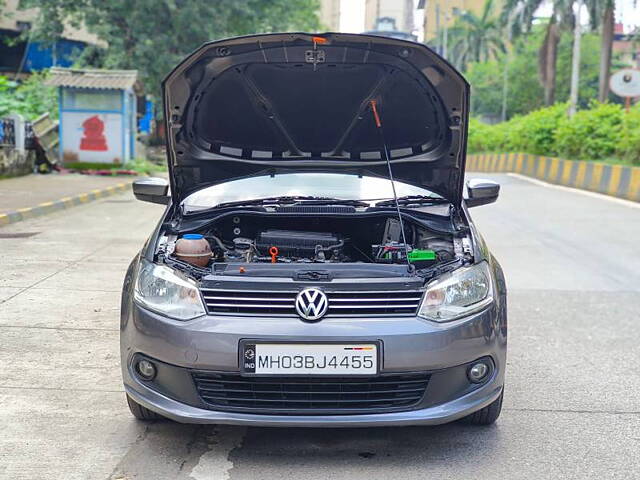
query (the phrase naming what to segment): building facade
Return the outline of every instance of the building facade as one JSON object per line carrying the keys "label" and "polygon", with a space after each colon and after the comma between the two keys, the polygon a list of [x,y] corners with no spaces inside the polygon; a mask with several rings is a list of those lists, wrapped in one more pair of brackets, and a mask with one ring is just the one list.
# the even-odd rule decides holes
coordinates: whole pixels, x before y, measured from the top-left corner
{"label": "building facade", "polygon": [[[431,43],[436,37],[438,33],[444,26],[451,27],[455,20],[457,14],[464,11],[472,11],[477,14],[481,13],[485,4],[485,0],[420,0],[417,7],[424,10],[424,18],[423,25],[424,41]],[[496,12],[500,8],[496,5]]]}
{"label": "building facade", "polygon": [[412,34],[415,27],[414,22],[414,0],[365,0],[365,30],[378,30],[379,24],[379,19],[392,19],[395,23],[395,30],[408,34]]}
{"label": "building facade", "polygon": [[637,28],[626,32],[622,23],[616,23],[614,30],[614,39],[612,48],[614,57],[615,55],[619,62],[624,65],[635,68],[640,68],[640,46],[637,39],[640,32]]}
{"label": "building facade", "polygon": [[83,26],[75,27],[66,24],[61,38],[52,44],[44,44],[30,39],[29,32],[38,18],[39,12],[37,8],[19,9],[19,0],[5,0],[0,2],[0,74],[9,74],[16,77],[20,77],[31,72],[54,66],[61,66],[66,67],[72,64],[76,56],[80,52],[89,44],[105,46],[96,36],[90,33]]}
{"label": "building facade", "polygon": [[320,0],[320,10],[319,15],[323,30],[334,32],[340,32],[340,6],[341,0]]}

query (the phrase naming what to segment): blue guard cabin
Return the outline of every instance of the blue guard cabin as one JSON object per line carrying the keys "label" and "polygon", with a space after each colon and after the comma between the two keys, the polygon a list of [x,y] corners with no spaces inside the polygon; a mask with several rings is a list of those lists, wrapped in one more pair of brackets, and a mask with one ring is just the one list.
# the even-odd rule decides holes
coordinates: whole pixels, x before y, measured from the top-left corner
{"label": "blue guard cabin", "polygon": [[136,93],[139,89],[136,70],[98,70],[59,68],[51,68],[47,84],[59,87],[59,153],[63,163],[83,162],[120,164],[124,165],[135,157],[136,117]]}

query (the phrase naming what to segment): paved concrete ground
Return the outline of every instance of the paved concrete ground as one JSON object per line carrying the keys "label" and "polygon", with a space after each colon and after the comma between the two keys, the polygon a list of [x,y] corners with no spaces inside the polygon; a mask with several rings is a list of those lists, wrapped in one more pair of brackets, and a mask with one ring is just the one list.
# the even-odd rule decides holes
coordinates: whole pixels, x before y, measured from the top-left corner
{"label": "paved concrete ground", "polygon": [[28,207],[32,207],[45,202],[56,201],[62,198],[90,192],[95,189],[103,189],[121,183],[133,181],[136,177],[132,176],[108,176],[73,174],[59,174],[54,172],[50,174],[33,174],[25,176],[0,180],[0,214]]}
{"label": "paved concrete ground", "polygon": [[118,362],[118,308],[120,283],[129,260],[139,248],[160,213],[161,207],[133,202],[130,193],[0,229],[0,234],[19,233],[35,234],[28,238],[0,239],[0,321],[0,479],[285,479],[400,478],[404,479],[565,478],[634,478],[640,471],[640,330],[637,323],[640,306],[640,258],[636,244],[640,235],[640,208],[538,184],[511,176],[497,175],[504,188],[498,204],[474,209],[474,215],[492,249],[505,268],[510,289],[510,345],[505,407],[497,425],[483,429],[458,424],[429,428],[351,429],[276,429],[178,425],[165,421],[142,426],[129,416],[120,382]]}

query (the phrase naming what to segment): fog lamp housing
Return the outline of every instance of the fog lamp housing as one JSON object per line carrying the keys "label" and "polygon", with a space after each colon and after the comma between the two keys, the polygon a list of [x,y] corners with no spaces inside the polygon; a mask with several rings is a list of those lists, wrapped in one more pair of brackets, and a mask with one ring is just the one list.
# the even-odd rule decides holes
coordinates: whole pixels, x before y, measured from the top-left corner
{"label": "fog lamp housing", "polygon": [[491,365],[489,361],[484,359],[471,364],[467,371],[467,376],[469,380],[473,383],[482,383],[488,379],[491,371]]}
{"label": "fog lamp housing", "polygon": [[154,364],[150,361],[146,359],[141,359],[136,362],[135,369],[138,375],[143,379],[149,381],[153,380],[156,376],[157,370]]}

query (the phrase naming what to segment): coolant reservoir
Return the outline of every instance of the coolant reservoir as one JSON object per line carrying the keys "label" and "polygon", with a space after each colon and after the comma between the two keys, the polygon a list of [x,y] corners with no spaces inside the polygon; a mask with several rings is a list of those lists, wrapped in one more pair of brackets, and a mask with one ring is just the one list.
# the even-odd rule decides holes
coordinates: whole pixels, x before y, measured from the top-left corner
{"label": "coolant reservoir", "polygon": [[175,257],[184,262],[200,267],[205,267],[209,262],[212,256],[213,255],[208,241],[200,234],[184,234],[176,243],[174,253]]}

